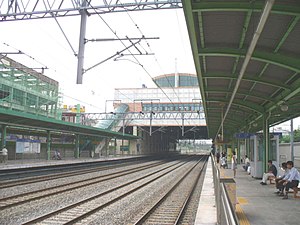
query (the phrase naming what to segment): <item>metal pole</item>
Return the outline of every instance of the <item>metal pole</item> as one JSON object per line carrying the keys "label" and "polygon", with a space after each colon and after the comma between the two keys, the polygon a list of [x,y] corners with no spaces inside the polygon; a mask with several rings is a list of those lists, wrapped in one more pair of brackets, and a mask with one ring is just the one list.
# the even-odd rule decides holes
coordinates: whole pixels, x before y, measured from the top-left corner
{"label": "metal pole", "polygon": [[75,154],[75,158],[79,158],[79,146],[80,148],[79,144],[80,142],[79,137],[80,139],[79,134],[76,134],[76,139]]}
{"label": "metal pole", "polygon": [[291,154],[291,161],[294,161],[294,138],[293,119],[291,119],[290,124],[290,129],[291,129],[290,134],[290,138]]}
{"label": "metal pole", "polygon": [[76,123],[79,124],[80,124],[81,120],[80,122],[80,115],[81,117],[80,112],[80,104],[77,104],[76,107]]}
{"label": "metal pole", "polygon": [[184,113],[182,111],[182,138],[184,135]]}
{"label": "metal pole", "polygon": [[150,130],[149,134],[151,137],[152,133],[152,113],[153,113],[151,110],[150,115]]}
{"label": "metal pole", "polygon": [[47,130],[47,160],[50,160],[51,158],[51,135],[49,130]]}
{"label": "metal pole", "polygon": [[270,112],[268,116],[266,114],[264,117],[264,126],[263,130],[264,136],[263,134],[264,142],[264,151],[265,149],[263,160],[263,172],[267,172],[268,167],[269,153],[270,143],[269,126],[269,119],[271,115]]}
{"label": "metal pole", "polygon": [[221,125],[221,130],[222,134],[221,132],[222,135],[221,140],[224,141],[224,128],[223,123],[224,125],[224,119],[223,121],[224,117],[224,106],[222,106],[222,109],[221,122],[222,120]]}
{"label": "metal pole", "polygon": [[125,116],[124,114],[123,121],[123,126],[122,131],[124,137],[125,134]]}
{"label": "metal pole", "polygon": [[6,141],[7,131],[6,133],[7,129],[6,130],[7,126],[6,125],[2,125],[2,134],[1,135],[2,139],[1,146],[1,151],[4,147],[5,145],[6,147]]}
{"label": "metal pole", "polygon": [[[80,31],[79,44],[79,48],[77,58],[78,58],[77,77],[77,84],[82,84],[83,70],[84,59],[85,45],[86,24],[87,20],[87,14],[85,10],[80,10],[81,18]],[[87,3],[87,1],[85,0],[83,0],[82,5],[83,8],[86,7]]]}

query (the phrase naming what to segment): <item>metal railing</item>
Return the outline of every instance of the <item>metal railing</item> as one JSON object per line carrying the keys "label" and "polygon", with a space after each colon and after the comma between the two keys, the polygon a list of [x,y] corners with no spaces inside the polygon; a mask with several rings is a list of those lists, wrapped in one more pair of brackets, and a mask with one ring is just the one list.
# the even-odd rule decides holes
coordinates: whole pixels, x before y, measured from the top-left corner
{"label": "metal railing", "polygon": [[213,155],[211,154],[213,173],[214,185],[216,201],[217,213],[217,221],[219,225],[239,225],[239,221],[236,214],[231,202],[230,201],[226,188],[224,183],[220,182],[220,173],[219,168],[218,168]]}

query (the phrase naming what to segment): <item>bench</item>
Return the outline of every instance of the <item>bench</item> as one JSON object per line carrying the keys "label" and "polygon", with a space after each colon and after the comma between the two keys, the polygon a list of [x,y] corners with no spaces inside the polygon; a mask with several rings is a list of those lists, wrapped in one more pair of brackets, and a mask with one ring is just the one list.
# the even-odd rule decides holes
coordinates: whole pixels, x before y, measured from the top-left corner
{"label": "bench", "polygon": [[289,191],[289,193],[294,193],[294,198],[300,198],[300,196],[297,196],[297,194],[300,189],[299,187],[292,187],[294,188],[290,188],[294,191]]}
{"label": "bench", "polygon": [[273,176],[269,176],[268,179],[270,183],[271,184],[275,184],[275,178],[277,177]]}
{"label": "bench", "polygon": [[299,190],[299,188],[298,187],[294,187],[293,189],[292,187],[294,194],[294,198],[300,198],[300,196],[297,196],[297,194]]}

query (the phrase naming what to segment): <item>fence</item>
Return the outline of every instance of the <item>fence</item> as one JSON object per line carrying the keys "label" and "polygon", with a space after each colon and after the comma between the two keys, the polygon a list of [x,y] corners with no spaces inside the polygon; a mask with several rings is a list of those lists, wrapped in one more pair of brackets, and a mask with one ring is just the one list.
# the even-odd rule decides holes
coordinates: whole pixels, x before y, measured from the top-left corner
{"label": "fence", "polygon": [[213,171],[214,184],[216,200],[217,212],[217,220],[219,225],[239,225],[239,222],[236,215],[234,207],[231,201],[230,200],[228,192],[226,188],[226,184],[223,182],[221,182],[219,168],[218,168],[213,155],[211,155]]}

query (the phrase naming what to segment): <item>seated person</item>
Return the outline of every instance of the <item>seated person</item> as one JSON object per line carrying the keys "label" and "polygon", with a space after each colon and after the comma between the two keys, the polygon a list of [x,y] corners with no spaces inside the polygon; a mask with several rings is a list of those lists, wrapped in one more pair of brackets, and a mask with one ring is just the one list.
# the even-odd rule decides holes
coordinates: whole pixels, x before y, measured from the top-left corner
{"label": "seated person", "polygon": [[294,161],[288,161],[287,163],[287,167],[289,170],[289,172],[284,179],[284,181],[283,185],[285,189],[285,194],[283,198],[284,199],[288,199],[288,194],[289,188],[299,187],[298,186],[300,178],[300,175],[298,170],[294,167],[293,162]]}
{"label": "seated person", "polygon": [[247,172],[250,176],[251,172],[251,166],[248,166],[247,171]]}
{"label": "seated person", "polygon": [[244,160],[245,164],[243,167],[245,171],[247,171],[249,166],[250,166],[250,161],[247,155],[245,155],[245,162]]}
{"label": "seated person", "polygon": [[225,169],[226,167],[227,169],[226,155],[222,153],[221,162],[221,167]]}
{"label": "seated person", "polygon": [[61,156],[60,152],[56,149],[52,158],[52,159],[61,160],[62,159]]}
{"label": "seated person", "polygon": [[283,187],[284,179],[287,175],[289,173],[289,169],[287,168],[287,164],[288,163],[284,162],[283,161],[281,169],[285,172],[282,175],[275,179],[276,186],[276,190],[277,189],[279,190],[275,192],[275,193],[281,196],[283,196],[283,191],[284,185]]}
{"label": "seated person", "polygon": [[260,184],[264,185],[268,184],[265,182],[267,181],[269,177],[273,176],[276,177],[277,175],[277,167],[276,169],[275,165],[272,164],[272,160],[269,160],[268,163],[269,169],[268,167],[268,172],[263,174],[263,177],[261,182],[260,183]]}

